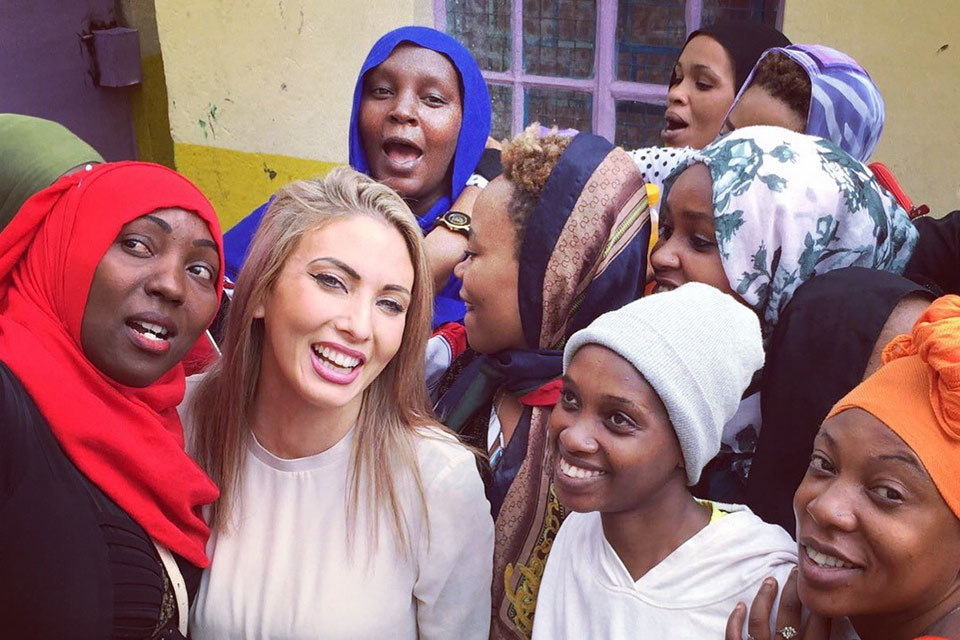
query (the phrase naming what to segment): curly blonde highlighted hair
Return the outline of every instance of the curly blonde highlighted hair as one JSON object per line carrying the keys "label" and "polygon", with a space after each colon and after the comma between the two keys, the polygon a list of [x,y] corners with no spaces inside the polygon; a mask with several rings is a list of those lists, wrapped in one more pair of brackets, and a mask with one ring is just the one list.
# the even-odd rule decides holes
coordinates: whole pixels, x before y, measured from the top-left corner
{"label": "curly blonde highlighted hair", "polygon": [[504,143],[501,158],[504,176],[514,186],[514,192],[508,207],[509,216],[515,227],[517,238],[516,248],[518,255],[521,248],[527,220],[538,200],[549,177],[560,158],[571,142],[572,137],[559,135],[555,127],[545,135],[541,135],[541,124],[533,123],[514,138]]}

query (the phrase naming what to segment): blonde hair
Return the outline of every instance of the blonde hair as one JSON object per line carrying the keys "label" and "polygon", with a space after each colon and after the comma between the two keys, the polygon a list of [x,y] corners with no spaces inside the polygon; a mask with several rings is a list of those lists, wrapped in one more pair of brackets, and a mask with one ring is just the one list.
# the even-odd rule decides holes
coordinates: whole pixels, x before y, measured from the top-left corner
{"label": "blonde hair", "polygon": [[415,484],[426,519],[427,511],[416,451],[416,440],[426,431],[441,432],[430,410],[425,386],[424,357],[432,315],[432,286],[418,222],[400,196],[389,188],[348,167],[338,167],[322,178],[290,183],[279,190],[262,219],[238,278],[226,324],[222,355],[197,388],[190,407],[194,422],[196,458],[222,491],[212,513],[212,527],[219,532],[228,528],[232,509],[243,508],[238,503],[247,434],[250,430],[253,405],[257,393],[264,342],[264,320],[253,316],[257,307],[263,304],[288,259],[304,236],[346,216],[362,215],[380,219],[397,229],[404,239],[414,268],[414,283],[399,351],[364,392],[355,431],[353,455],[346,499],[350,537],[354,528],[362,487],[367,487],[363,497],[373,510],[368,533],[375,544],[382,511],[392,516],[398,547],[409,549],[412,543],[398,488],[409,479]]}
{"label": "blonde hair", "polygon": [[509,216],[517,234],[516,251],[518,259],[528,218],[537,203],[549,177],[563,153],[572,141],[572,137],[559,135],[555,127],[546,134],[541,134],[541,125],[535,121],[514,138],[503,143],[501,161],[504,175],[514,187],[513,195],[508,206]]}

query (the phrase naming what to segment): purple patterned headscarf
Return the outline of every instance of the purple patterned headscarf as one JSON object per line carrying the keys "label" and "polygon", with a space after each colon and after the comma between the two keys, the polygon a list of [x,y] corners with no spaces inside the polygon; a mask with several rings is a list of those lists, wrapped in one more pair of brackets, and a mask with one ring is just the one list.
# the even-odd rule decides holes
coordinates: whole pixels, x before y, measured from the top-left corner
{"label": "purple patterned headscarf", "polygon": [[[879,89],[862,66],[849,56],[832,48],[821,45],[792,45],[787,47],[767,49],[760,60],[775,50],[789,57],[805,70],[811,81],[811,98],[805,133],[828,139],[862,162],[867,162],[878,144],[884,126],[885,108]],[[738,93],[731,111],[751,83],[756,71],[756,65]]]}

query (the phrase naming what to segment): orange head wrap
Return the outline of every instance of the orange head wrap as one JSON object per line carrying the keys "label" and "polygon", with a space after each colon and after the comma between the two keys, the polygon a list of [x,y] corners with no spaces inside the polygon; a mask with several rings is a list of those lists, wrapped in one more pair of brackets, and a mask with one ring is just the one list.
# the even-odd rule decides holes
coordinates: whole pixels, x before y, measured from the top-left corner
{"label": "orange head wrap", "polygon": [[829,418],[849,408],[861,408],[877,418],[898,435],[918,456],[947,504],[956,515],[960,518],[960,296],[950,295],[935,300],[917,321],[911,333],[898,336],[883,351],[884,366],[842,398],[832,409]]}

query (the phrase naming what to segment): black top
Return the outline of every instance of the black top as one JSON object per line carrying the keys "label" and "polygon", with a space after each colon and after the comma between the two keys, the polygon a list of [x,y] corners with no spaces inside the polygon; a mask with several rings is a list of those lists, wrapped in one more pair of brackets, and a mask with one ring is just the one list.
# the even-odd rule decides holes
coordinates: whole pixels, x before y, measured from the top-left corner
{"label": "black top", "polygon": [[929,288],[938,287],[940,292],[947,294],[960,294],[960,210],[950,212],[941,218],[934,218],[930,216],[922,216],[912,221],[919,233],[918,242],[904,272],[905,277]]}
{"label": "black top", "polygon": [[[146,532],[76,468],[64,453],[26,389],[7,366],[0,361],[0,636],[7,638],[28,638],[32,640],[182,638],[178,631],[175,597],[153,544]],[[191,601],[199,585],[201,570],[176,555]]]}
{"label": "black top", "polygon": [[909,295],[936,296],[928,290],[904,278],[887,272],[857,267],[848,267],[817,276],[798,288],[780,318],[768,345],[761,389],[762,428],[746,486],[746,504],[765,521],[781,525],[792,534],[795,530],[793,496],[805,474],[812,451],[812,444],[822,422],[836,402],[860,383],[877,340],[888,318],[899,302]]}

